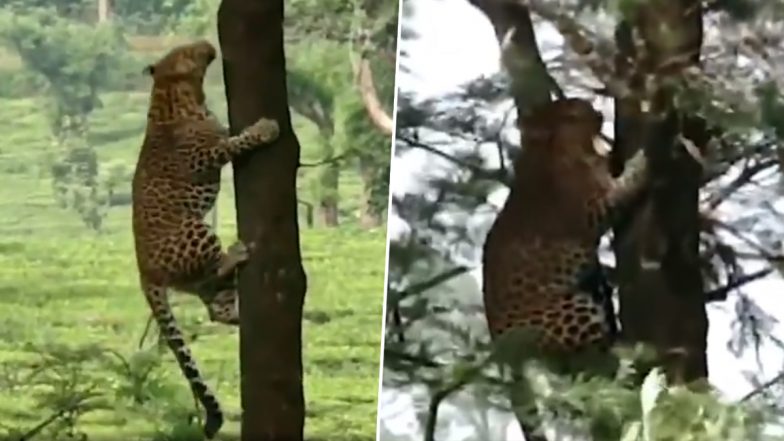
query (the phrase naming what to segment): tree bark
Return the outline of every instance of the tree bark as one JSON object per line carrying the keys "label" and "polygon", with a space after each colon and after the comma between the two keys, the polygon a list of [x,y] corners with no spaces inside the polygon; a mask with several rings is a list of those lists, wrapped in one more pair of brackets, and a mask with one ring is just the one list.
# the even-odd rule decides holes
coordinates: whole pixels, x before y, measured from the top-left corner
{"label": "tree bark", "polygon": [[[671,91],[662,90],[653,102],[649,113],[642,112],[639,102],[631,100],[616,100],[616,148],[613,153],[622,159],[613,161],[616,173],[623,159],[632,155],[637,146],[643,146],[650,161],[653,183],[649,197],[640,211],[625,225],[616,226],[616,248],[620,305],[619,315],[625,341],[650,343],[659,353],[670,381],[689,382],[707,377],[707,318],[699,258],[699,218],[698,193],[701,181],[699,166],[685,151],[678,137],[680,133],[701,148],[707,142],[704,124],[700,119],[683,113],[674,108]],[[702,25],[701,10],[697,1],[680,0],[663,4],[647,3],[639,11],[636,22],[621,25],[617,34],[619,48],[629,56],[637,58],[630,43],[631,25],[640,27],[648,49],[648,60],[641,60],[648,70],[672,74],[674,68],[698,64]],[[666,35],[658,35],[650,29],[659,29],[665,20],[668,31]],[[651,41],[658,38],[669,39],[665,42]],[[679,36],[683,41],[673,41],[673,36]]]}
{"label": "tree bark", "polygon": [[273,145],[237,159],[233,165],[239,239],[246,243],[252,242],[255,246],[247,263],[240,272],[238,280],[240,299],[240,358],[242,415],[241,436],[243,441],[298,441],[303,439],[305,409],[301,345],[302,314],[306,289],[306,278],[301,261],[297,213],[296,180],[300,148],[298,140],[292,129],[287,96],[286,69],[283,41],[283,0],[223,0],[218,11],[218,33],[222,55],[230,128],[234,135],[263,116],[274,118],[280,125],[280,139]]}

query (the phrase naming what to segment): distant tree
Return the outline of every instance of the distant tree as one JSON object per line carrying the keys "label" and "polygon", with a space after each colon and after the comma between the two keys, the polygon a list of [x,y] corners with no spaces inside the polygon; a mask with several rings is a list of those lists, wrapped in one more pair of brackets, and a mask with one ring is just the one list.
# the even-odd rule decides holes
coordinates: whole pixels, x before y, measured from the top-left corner
{"label": "distant tree", "polygon": [[0,9],[0,37],[18,53],[29,70],[42,78],[45,88],[42,105],[46,112],[55,144],[59,148],[51,170],[56,195],[60,203],[76,210],[89,227],[99,230],[105,213],[106,193],[99,179],[99,165],[95,148],[88,143],[89,119],[93,111],[101,106],[100,93],[111,82],[113,69],[123,57],[126,46],[117,29],[107,24],[92,25],[61,17],[57,9],[49,8],[9,9]]}
{"label": "distant tree", "polygon": [[[353,63],[355,74],[356,89],[365,115],[365,121],[369,120],[370,124],[365,123],[356,111],[350,113],[352,120],[347,126],[347,132],[353,142],[362,142],[366,147],[359,152],[359,169],[364,185],[363,200],[360,223],[368,228],[379,225],[386,214],[390,165],[392,125],[391,113],[395,92],[397,33],[399,2],[384,2],[373,0],[361,1],[361,23],[354,30],[357,40],[355,56]],[[368,134],[370,128],[375,129],[376,134]]]}
{"label": "distant tree", "polygon": [[345,49],[344,44],[337,42],[314,40],[304,40],[292,48],[292,67],[288,75],[290,105],[295,112],[311,121],[317,127],[320,137],[320,157],[317,163],[322,164],[312,169],[303,169],[309,176],[313,176],[311,183],[312,193],[317,201],[316,205],[318,217],[324,226],[337,226],[339,222],[339,193],[338,189],[341,167],[350,153],[341,151],[341,146],[336,137],[336,131],[340,130],[337,119],[340,111],[341,99],[350,83],[350,70],[345,61]]}
{"label": "distant tree", "polygon": [[[296,76],[292,78],[292,103],[294,110],[317,124],[322,135],[323,151],[321,162],[313,188],[318,195],[320,216],[329,225],[337,221],[337,187],[341,167],[351,163],[358,167],[363,184],[363,189],[360,212],[360,224],[369,227],[378,226],[385,214],[388,193],[387,184],[390,149],[391,121],[389,115],[392,109],[397,25],[397,3],[357,2],[337,0],[315,4],[308,0],[297,0],[288,7],[288,15],[294,17],[287,26],[288,39],[294,42],[291,53]],[[325,108],[329,110],[332,129],[326,130]],[[315,114],[311,105],[321,103],[321,113]]]}

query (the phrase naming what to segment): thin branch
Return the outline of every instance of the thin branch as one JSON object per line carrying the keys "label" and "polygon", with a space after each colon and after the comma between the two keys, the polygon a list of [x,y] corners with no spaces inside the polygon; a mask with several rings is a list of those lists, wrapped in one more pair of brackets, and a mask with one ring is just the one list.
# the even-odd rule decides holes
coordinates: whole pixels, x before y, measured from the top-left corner
{"label": "thin branch", "polygon": [[399,329],[398,338],[400,342],[404,342],[405,338],[402,330],[403,326],[403,322],[399,307],[400,301],[406,297],[419,294],[451,279],[467,272],[473,268],[459,266],[443,272],[424,281],[417,283],[402,291],[397,291],[390,288],[389,291],[395,294],[394,298],[394,304],[391,308],[392,321],[394,326]]}
{"label": "thin branch", "polygon": [[728,293],[742,286],[754,281],[765,277],[773,272],[773,268],[766,268],[747,275],[740,276],[731,280],[725,285],[707,292],[706,295],[706,302],[722,301],[726,300]]}
{"label": "thin branch", "polygon": [[711,225],[723,229],[738,238],[755,251],[760,254],[760,256],[770,262],[774,262],[775,263],[784,261],[784,255],[782,254],[776,253],[749,238],[732,225],[717,219],[710,219]]}
{"label": "thin branch", "polygon": [[443,272],[425,281],[417,283],[406,289],[400,293],[401,298],[411,295],[415,295],[430,289],[453,278],[472,270],[474,268],[463,266],[458,266]]}
{"label": "thin branch", "polygon": [[738,401],[742,403],[747,401],[764,392],[768,389],[780,382],[784,381],[784,372],[781,372],[772,379],[760,385],[747,394]]}
{"label": "thin branch", "polygon": [[[535,14],[552,23],[564,37],[566,42],[599,81],[604,84],[607,92],[614,97],[619,98],[632,96],[633,92],[629,87],[627,81],[616,72],[612,64],[615,55],[612,51],[613,45],[606,42],[593,42],[586,36],[591,34],[587,29],[570,16],[558,5],[539,0],[504,0],[510,3],[518,4],[528,8]],[[598,50],[600,46],[603,51]]]}
{"label": "thin branch", "polygon": [[18,441],[30,441],[44,429],[48,426],[69,413],[77,410],[84,405],[85,401],[93,397],[95,395],[88,395],[77,398],[76,401],[69,404],[61,408],[29,430],[19,437]]}
{"label": "thin branch", "polygon": [[506,186],[509,185],[504,178],[502,170],[489,171],[460,159],[408,136],[398,135],[395,140],[404,142],[411,147],[418,148],[440,157],[449,161],[460,167],[466,168],[477,176],[478,178],[496,181]]}
{"label": "thin branch", "polygon": [[432,396],[428,408],[428,414],[424,431],[424,441],[435,441],[435,432],[437,421],[439,408],[444,400],[470,383],[478,376],[482,373],[483,369],[495,358],[493,353],[476,365],[469,368],[465,371],[460,373],[457,378],[435,391]]}
{"label": "thin branch", "polygon": [[505,175],[508,173],[505,159],[504,152],[501,140],[501,135],[504,128],[507,124],[510,117],[513,113],[516,107],[512,106],[512,107],[505,111],[504,116],[498,129],[492,138],[491,138],[496,144],[499,161],[499,166],[500,172]]}
{"label": "thin branch", "polygon": [[446,365],[423,357],[390,349],[384,349],[384,355],[385,359],[393,359],[408,362],[418,367],[437,368],[444,368]]}
{"label": "thin branch", "polygon": [[371,66],[369,60],[363,56],[360,60],[359,64],[356,68],[357,82],[365,109],[369,117],[375,126],[386,136],[392,136],[394,128],[392,119],[385,110],[379,99],[375,85]]}
{"label": "thin branch", "polygon": [[138,349],[142,349],[150,328],[153,321],[153,314],[151,313],[148,317],[144,330],[141,337],[140,337],[138,345]]}
{"label": "thin branch", "polygon": [[708,209],[712,210],[719,206],[731,196],[747,184],[759,173],[778,164],[778,160],[774,159],[762,160],[752,165],[747,165],[736,179],[716,193],[712,195],[707,201]]}
{"label": "thin branch", "polygon": [[313,167],[317,167],[325,165],[330,165],[341,161],[347,159],[350,155],[349,151],[340,155],[320,161],[313,163],[300,163],[299,166],[301,168]]}

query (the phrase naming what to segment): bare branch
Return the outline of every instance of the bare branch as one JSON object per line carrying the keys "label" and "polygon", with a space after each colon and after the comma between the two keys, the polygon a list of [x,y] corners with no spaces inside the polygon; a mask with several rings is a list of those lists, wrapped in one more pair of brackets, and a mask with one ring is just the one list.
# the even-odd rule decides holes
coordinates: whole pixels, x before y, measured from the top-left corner
{"label": "bare branch", "polygon": [[771,167],[778,165],[778,160],[773,159],[762,160],[751,165],[746,165],[738,177],[729,184],[723,187],[709,198],[707,202],[708,209],[714,209],[720,205],[736,192],[751,181],[757,174]]}
{"label": "bare branch", "polygon": [[745,402],[764,392],[768,389],[780,382],[784,381],[784,372],[781,372],[772,379],[762,384],[754,389],[739,400],[740,403]]}
{"label": "bare branch", "polygon": [[370,119],[377,128],[385,135],[391,137],[394,129],[392,119],[387,113],[383,107],[378,97],[369,60],[363,56],[359,61],[356,71],[358,84],[364,106]]}
{"label": "bare branch", "polygon": [[730,292],[756,280],[763,278],[773,272],[773,268],[766,268],[747,275],[740,276],[733,279],[723,286],[712,290],[706,293],[706,302],[725,301],[729,292]]}
{"label": "bare branch", "polygon": [[505,175],[503,170],[490,171],[477,166],[455,157],[436,148],[410,137],[402,135],[398,135],[395,140],[404,142],[412,147],[421,149],[447,160],[474,173],[478,178],[496,181],[507,186],[510,184],[505,180]]}

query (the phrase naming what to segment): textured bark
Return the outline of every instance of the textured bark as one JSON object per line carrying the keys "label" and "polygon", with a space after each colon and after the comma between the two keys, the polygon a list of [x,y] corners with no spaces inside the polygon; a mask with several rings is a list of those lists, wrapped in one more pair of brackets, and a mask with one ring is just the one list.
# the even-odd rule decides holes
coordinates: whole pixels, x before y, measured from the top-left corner
{"label": "textured bark", "polygon": [[301,344],[302,313],[306,288],[306,278],[301,261],[297,213],[296,178],[300,147],[291,125],[287,96],[286,69],[283,45],[283,0],[222,0],[218,14],[218,31],[222,55],[231,133],[236,133],[261,117],[272,117],[280,123],[281,137],[274,145],[237,159],[233,164],[239,238],[244,242],[253,242],[256,247],[239,275],[240,309],[240,358],[242,415],[241,434],[243,441],[302,441],[305,412]]}
{"label": "textured bark", "polygon": [[[625,225],[617,225],[615,249],[617,255],[621,321],[624,340],[649,343],[659,351],[670,380],[678,382],[689,382],[707,377],[707,318],[698,249],[699,221],[698,193],[701,180],[699,166],[685,151],[677,137],[680,133],[701,148],[707,143],[704,123],[698,118],[684,114],[673,107],[672,92],[663,89],[653,102],[650,112],[643,114],[639,102],[631,100],[616,101],[616,143],[614,168],[617,173],[623,159],[632,155],[638,147],[644,147],[650,161],[653,183],[649,196],[641,210]],[[640,26],[648,49],[644,65],[649,70],[671,73],[686,65],[698,63],[702,31],[701,12],[698,2],[678,0],[663,5],[657,2],[641,7],[635,23],[621,25],[617,34],[618,45],[628,56],[635,57],[630,42],[630,26]],[[663,22],[671,32],[664,35],[653,32]],[[621,69],[629,68],[619,59],[618,64]],[[670,38],[667,42],[653,41],[658,38]],[[696,12],[690,15],[683,13],[690,9]],[[680,36],[681,41],[674,41],[672,36]]]}

